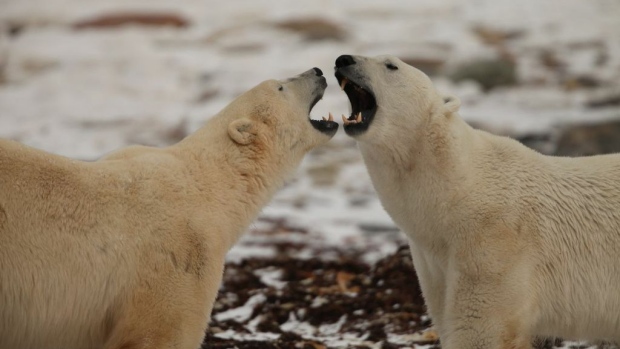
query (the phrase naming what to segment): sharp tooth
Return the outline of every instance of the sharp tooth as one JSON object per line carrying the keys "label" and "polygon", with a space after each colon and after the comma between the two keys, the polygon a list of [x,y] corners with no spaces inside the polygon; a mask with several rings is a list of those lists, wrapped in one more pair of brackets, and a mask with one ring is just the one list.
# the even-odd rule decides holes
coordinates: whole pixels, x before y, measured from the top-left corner
{"label": "sharp tooth", "polygon": [[357,115],[356,120],[359,123],[363,122],[362,121],[362,115],[360,111]]}
{"label": "sharp tooth", "polygon": [[323,121],[327,121],[327,118],[323,117],[322,118]]}
{"label": "sharp tooth", "polygon": [[334,119],[332,113],[330,112],[329,114],[328,121],[333,121]]}
{"label": "sharp tooth", "polygon": [[340,85],[341,89],[344,90],[347,83],[348,83],[348,79],[347,78],[343,78],[343,79]]}
{"label": "sharp tooth", "polygon": [[342,118],[344,125],[348,125],[350,122],[343,114],[342,117]]}

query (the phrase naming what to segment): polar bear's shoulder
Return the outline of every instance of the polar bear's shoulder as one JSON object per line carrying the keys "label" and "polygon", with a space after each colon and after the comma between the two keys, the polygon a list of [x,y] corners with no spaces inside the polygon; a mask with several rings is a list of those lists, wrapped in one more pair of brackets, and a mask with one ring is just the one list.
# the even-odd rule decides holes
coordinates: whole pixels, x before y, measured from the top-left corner
{"label": "polar bear's shoulder", "polygon": [[142,145],[133,145],[131,146],[114,151],[102,157],[100,160],[115,160],[128,159],[149,154],[156,154],[161,152],[160,149]]}

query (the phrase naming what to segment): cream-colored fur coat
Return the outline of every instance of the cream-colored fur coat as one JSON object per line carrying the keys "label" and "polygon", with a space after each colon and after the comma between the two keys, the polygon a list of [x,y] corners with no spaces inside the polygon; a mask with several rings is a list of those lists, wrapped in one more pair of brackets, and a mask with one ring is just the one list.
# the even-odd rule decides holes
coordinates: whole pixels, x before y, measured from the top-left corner
{"label": "cream-colored fur coat", "polygon": [[315,69],[285,81],[267,81],[240,96],[199,130],[174,146],[162,149],[138,146],[120,150],[96,162],[80,162],[34,149],[12,141],[0,140],[0,349],[34,348],[124,348],[199,348],[204,336],[212,306],[221,281],[225,255],[277,189],[295,169],[308,150],[329,140],[338,126],[333,122],[308,122],[308,112],[322,96],[326,83],[319,70]]}
{"label": "cream-colored fur coat", "polygon": [[[376,190],[387,212],[409,237],[414,264],[432,321],[445,349],[502,348],[526,349],[535,336],[590,340],[620,341],[620,155],[567,158],[544,156],[513,140],[470,128],[457,114],[459,102],[455,97],[442,98],[425,74],[393,57],[340,56],[336,64],[336,76],[351,100],[355,115],[362,105],[363,123],[346,125],[344,130],[356,139]],[[369,95],[376,101],[373,111]]]}

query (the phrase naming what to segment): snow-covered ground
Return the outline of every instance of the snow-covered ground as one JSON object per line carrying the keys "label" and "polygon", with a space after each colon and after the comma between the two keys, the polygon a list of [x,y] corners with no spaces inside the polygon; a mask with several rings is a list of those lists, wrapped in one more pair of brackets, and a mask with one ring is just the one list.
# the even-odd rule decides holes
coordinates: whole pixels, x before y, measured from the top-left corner
{"label": "snow-covered ground", "polygon": [[[475,59],[506,57],[516,64],[518,84],[485,93],[475,82],[454,83],[442,73],[433,77],[441,90],[458,95],[463,100],[462,115],[467,120],[504,134],[540,133],[567,122],[620,118],[620,107],[588,108],[587,102],[620,92],[620,3],[616,0],[442,0],[400,1],[342,0],[287,1],[111,0],[0,0],[0,137],[14,139],[45,150],[89,161],[117,148],[135,143],[160,146],[172,143],[198,127],[240,93],[268,78],[285,78],[316,66],[324,71],[330,84],[322,101],[314,108],[313,118],[348,112],[348,102],[333,78],[333,62],[340,54],[393,54],[405,59],[437,62],[445,73]],[[383,233],[397,230],[377,200],[354,143],[341,132],[329,144],[309,155],[296,175],[263,211],[263,218],[284,218],[292,224],[308,229],[310,235],[334,245],[373,246],[367,256],[371,262],[396,249],[397,239],[384,239]],[[100,29],[75,29],[74,24],[101,14],[121,11],[169,13],[184,17],[190,24],[184,28],[131,26]],[[264,249],[254,249],[244,242],[230,252],[231,261],[250,254],[270,254]],[[583,79],[595,82],[594,87],[584,87]],[[250,229],[262,229],[260,220]],[[245,241],[258,238],[249,235]]]}

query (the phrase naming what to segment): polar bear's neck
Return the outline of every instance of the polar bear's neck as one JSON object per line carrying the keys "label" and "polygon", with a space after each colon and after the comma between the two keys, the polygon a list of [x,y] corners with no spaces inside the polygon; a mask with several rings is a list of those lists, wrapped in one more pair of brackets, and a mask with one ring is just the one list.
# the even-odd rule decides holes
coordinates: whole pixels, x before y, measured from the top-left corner
{"label": "polar bear's neck", "polygon": [[230,247],[236,241],[272,197],[277,189],[282,186],[288,175],[288,169],[280,163],[282,159],[265,151],[270,149],[265,145],[239,146],[231,140],[226,131],[228,120],[221,118],[214,118],[200,129],[173,147],[191,174],[191,179],[199,190],[205,194],[204,199],[199,205],[203,205],[206,211],[213,211],[217,206],[218,215],[229,222],[228,227],[236,227],[228,230],[234,231],[230,237]]}
{"label": "polar bear's neck", "polygon": [[[464,180],[469,174],[466,168],[471,156],[471,149],[475,146],[476,132],[457,115],[442,116],[430,120],[422,132],[416,132],[416,139],[407,144],[398,143],[383,145],[360,142],[359,146],[374,186],[385,209],[401,228],[413,221],[422,222],[424,216],[438,214],[446,197],[450,195],[447,188],[459,188],[454,184]],[[419,226],[416,230],[423,230],[428,227]],[[420,216],[419,221],[411,216]]]}

